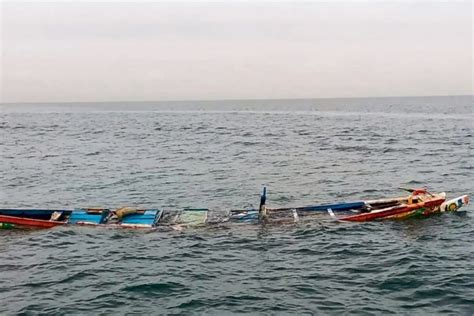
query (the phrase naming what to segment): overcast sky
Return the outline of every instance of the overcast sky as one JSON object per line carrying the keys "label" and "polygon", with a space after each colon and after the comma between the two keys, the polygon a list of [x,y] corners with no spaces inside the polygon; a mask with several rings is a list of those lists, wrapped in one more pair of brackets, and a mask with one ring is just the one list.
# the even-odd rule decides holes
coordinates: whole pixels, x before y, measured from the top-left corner
{"label": "overcast sky", "polygon": [[473,94],[472,1],[347,1],[282,3],[265,1],[245,2],[73,2],[2,2],[2,66],[1,70],[2,102],[125,101],[208,99],[302,98]]}

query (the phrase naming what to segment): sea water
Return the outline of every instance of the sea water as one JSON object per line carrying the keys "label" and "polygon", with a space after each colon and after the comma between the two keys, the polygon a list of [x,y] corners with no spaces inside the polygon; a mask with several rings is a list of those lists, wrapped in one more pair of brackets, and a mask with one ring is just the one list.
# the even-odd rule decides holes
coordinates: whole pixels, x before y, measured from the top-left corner
{"label": "sea water", "polygon": [[[342,99],[90,103],[1,105],[0,138],[1,169],[0,200],[2,208],[53,208],[137,206],[173,210],[186,207],[207,208],[220,212],[258,205],[262,184],[268,187],[268,206],[293,206],[403,195],[396,187],[426,187],[435,192],[445,191],[449,198],[464,194],[474,195],[473,141],[474,123],[472,96],[447,97]],[[106,314],[145,313],[162,314],[337,314],[344,313],[461,314],[474,314],[474,209],[470,204],[459,213],[412,220],[359,223],[337,223],[326,215],[315,221],[282,226],[240,225],[167,232],[68,227],[45,230],[0,230],[0,298],[3,313]]]}

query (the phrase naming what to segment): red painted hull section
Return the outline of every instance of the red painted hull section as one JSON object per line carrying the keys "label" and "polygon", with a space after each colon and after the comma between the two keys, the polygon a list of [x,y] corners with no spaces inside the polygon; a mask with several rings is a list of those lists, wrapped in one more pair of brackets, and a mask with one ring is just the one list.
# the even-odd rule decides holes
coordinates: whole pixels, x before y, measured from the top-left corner
{"label": "red painted hull section", "polygon": [[409,205],[398,206],[378,211],[348,216],[339,219],[341,220],[348,221],[354,221],[358,222],[369,221],[378,219],[403,213],[411,211],[422,208],[432,209],[437,207],[441,205],[445,200],[444,198],[437,198],[439,199],[434,199],[427,201]]}
{"label": "red painted hull section", "polygon": [[51,228],[57,226],[63,225],[66,223],[64,222],[58,221],[54,221],[35,219],[26,218],[10,216],[2,215],[0,215],[0,222],[3,223],[8,223],[26,227],[45,228]]}

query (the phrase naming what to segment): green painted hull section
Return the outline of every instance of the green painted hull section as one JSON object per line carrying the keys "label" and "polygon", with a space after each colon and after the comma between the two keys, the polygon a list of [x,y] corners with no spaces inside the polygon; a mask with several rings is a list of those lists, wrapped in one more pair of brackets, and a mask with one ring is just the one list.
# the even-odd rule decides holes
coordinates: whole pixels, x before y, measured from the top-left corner
{"label": "green painted hull section", "polygon": [[14,224],[8,223],[1,223],[0,221],[0,229],[12,229],[16,227]]}
{"label": "green painted hull section", "polygon": [[195,226],[205,224],[207,218],[208,210],[206,209],[190,209],[188,210],[184,210],[179,216],[176,222],[178,224],[180,224],[190,226]]}

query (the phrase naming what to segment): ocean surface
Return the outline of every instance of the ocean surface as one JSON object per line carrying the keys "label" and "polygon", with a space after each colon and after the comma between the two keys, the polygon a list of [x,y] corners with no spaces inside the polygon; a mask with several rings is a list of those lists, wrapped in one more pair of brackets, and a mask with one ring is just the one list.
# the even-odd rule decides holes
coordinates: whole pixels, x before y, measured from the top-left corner
{"label": "ocean surface", "polygon": [[[133,206],[154,207],[170,210],[186,207],[205,207],[219,211],[258,205],[262,184],[268,185],[268,204],[272,206],[293,206],[401,195],[398,186],[422,187],[454,197],[463,194],[474,195],[473,139],[474,121],[472,96],[450,97],[172,102],[33,104],[2,104],[0,127],[1,180],[0,197],[2,207],[71,208],[85,206]],[[168,314],[172,315],[281,314],[339,314],[474,315],[474,209],[471,203],[463,212],[422,219],[363,223],[338,223],[325,216],[311,222],[283,226],[239,225],[168,232],[66,227],[48,230],[0,230],[0,314]]]}

